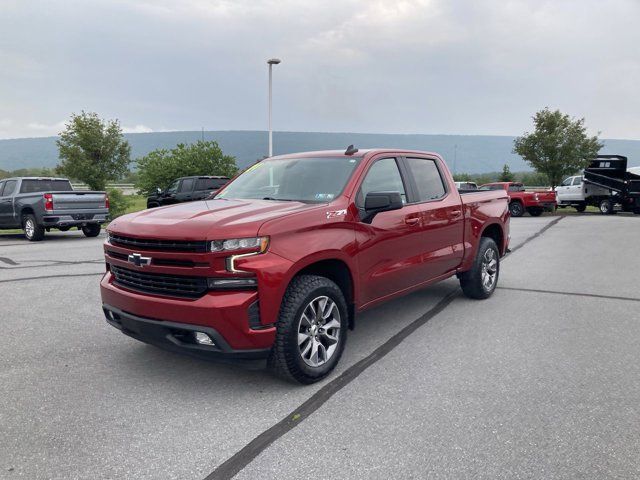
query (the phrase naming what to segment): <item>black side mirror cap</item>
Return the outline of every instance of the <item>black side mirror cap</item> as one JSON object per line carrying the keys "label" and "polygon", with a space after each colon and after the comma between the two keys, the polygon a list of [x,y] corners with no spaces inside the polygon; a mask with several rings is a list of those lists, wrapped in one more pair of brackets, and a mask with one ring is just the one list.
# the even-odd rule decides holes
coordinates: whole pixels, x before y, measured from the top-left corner
{"label": "black side mirror cap", "polygon": [[364,213],[362,220],[365,223],[371,223],[376,214],[381,212],[401,209],[404,205],[402,201],[402,198],[399,192],[369,192],[366,196],[365,200]]}

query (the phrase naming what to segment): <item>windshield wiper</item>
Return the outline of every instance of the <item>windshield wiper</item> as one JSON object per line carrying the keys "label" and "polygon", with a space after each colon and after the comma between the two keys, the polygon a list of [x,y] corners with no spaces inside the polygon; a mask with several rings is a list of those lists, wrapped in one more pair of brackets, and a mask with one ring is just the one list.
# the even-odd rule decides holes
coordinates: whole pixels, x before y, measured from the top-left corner
{"label": "windshield wiper", "polygon": [[271,197],[263,197],[262,200],[282,201],[296,202],[300,200],[290,199],[286,199]]}

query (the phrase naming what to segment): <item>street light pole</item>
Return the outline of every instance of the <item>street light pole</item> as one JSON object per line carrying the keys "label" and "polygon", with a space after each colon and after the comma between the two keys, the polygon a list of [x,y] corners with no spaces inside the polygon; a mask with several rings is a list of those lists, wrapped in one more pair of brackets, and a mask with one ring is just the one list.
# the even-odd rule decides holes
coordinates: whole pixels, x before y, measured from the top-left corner
{"label": "street light pole", "polygon": [[269,75],[268,108],[268,119],[269,139],[268,157],[273,156],[273,151],[272,128],[272,66],[281,63],[281,59],[273,58],[267,61],[269,70]]}

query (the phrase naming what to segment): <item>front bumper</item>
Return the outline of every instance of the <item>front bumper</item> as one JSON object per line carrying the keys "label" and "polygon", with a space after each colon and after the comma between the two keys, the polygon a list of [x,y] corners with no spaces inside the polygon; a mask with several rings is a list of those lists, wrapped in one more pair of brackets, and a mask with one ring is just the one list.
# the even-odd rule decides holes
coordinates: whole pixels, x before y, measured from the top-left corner
{"label": "front bumper", "polygon": [[[126,312],[107,304],[103,304],[103,309],[107,322],[125,334],[140,341],[171,351],[182,353],[202,359],[230,363],[241,363],[251,365],[262,366],[269,354],[270,348],[243,350],[234,350],[214,327],[200,326],[184,323],[156,320],[139,316]],[[204,332],[213,340],[214,345],[202,345],[195,342],[194,337],[195,332]]]}

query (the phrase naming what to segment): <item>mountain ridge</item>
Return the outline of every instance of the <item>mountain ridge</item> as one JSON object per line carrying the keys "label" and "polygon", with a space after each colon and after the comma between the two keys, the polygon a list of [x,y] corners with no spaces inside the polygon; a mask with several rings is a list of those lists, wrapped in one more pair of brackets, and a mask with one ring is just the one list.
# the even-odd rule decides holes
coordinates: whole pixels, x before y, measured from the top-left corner
{"label": "mountain ridge", "polygon": [[[350,143],[359,148],[391,148],[425,150],[439,153],[444,157],[452,171],[459,173],[482,173],[501,170],[504,164],[509,164],[511,171],[528,171],[532,169],[517,155],[512,153],[514,136],[431,134],[382,134],[339,132],[292,132],[278,131],[274,133],[274,155],[304,151],[345,149]],[[138,158],[157,148],[172,148],[179,143],[192,143],[201,139],[217,141],[224,152],[236,157],[238,166],[243,168],[266,156],[268,136],[267,131],[239,130],[213,131],[179,131],[124,134],[132,148],[132,159]],[[0,169],[7,170],[35,167],[53,167],[59,162],[55,137],[37,137],[0,140]],[[601,153],[615,153],[629,156],[629,166],[640,165],[640,140],[603,139],[605,146]]]}

